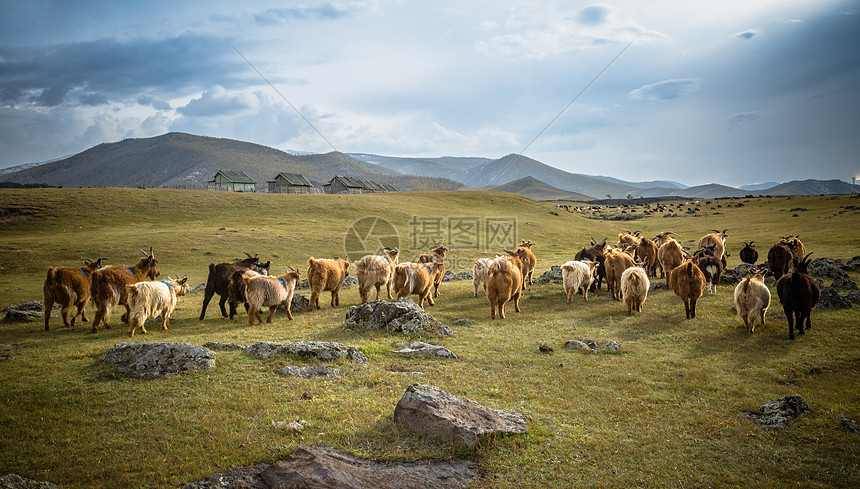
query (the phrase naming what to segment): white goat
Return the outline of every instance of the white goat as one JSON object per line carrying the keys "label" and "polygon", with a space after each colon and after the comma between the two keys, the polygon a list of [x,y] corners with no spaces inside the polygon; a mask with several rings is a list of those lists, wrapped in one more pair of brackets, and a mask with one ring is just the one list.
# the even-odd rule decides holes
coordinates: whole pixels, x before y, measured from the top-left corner
{"label": "white goat", "polygon": [[635,265],[634,267],[628,268],[622,273],[620,282],[621,294],[626,305],[628,315],[634,314],[632,311],[641,312],[650,286],[650,282],[645,269]]}
{"label": "white goat", "polygon": [[573,294],[582,289],[584,298],[587,302],[587,296],[589,287],[594,280],[599,263],[596,261],[583,260],[581,261],[568,261],[561,266],[562,270],[563,284],[568,302],[571,302]]}
{"label": "white goat", "polygon": [[243,274],[246,292],[246,299],[249,305],[249,326],[254,326],[255,317],[260,323],[264,322],[260,313],[262,307],[270,307],[270,311],[266,319],[266,323],[271,323],[275,312],[279,306],[283,306],[287,312],[287,316],[291,321],[293,318],[290,308],[295,288],[300,279],[300,272],[291,267],[291,271],[277,277],[269,276],[260,276],[252,277]]}
{"label": "white goat", "polygon": [[181,280],[177,278],[158,281],[148,281],[140,282],[127,286],[129,314],[129,336],[133,337],[135,330],[139,327],[143,335],[147,333],[144,325],[147,320],[161,316],[162,330],[167,330],[170,315],[176,306],[178,296],[185,296],[187,289],[187,276]]}
{"label": "white goat", "polygon": [[762,326],[766,325],[765,316],[771,301],[771,294],[769,289],[764,283],[764,273],[762,270],[754,269],[736,287],[734,291],[734,304],[740,319],[742,319],[750,334],[755,332],[755,322],[757,317],[760,317]]}

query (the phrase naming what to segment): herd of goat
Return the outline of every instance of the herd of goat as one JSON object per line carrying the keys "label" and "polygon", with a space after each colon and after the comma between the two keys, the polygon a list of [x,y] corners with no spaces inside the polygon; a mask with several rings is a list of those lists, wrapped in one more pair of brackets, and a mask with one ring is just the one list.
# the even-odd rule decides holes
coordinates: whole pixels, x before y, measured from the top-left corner
{"label": "herd of goat", "polygon": [[[600,288],[604,280],[613,300],[625,302],[628,314],[642,311],[652,279],[665,277],[666,283],[683,302],[687,319],[695,318],[697,302],[707,288],[713,294],[727,264],[726,231],[714,230],[700,239],[692,256],[667,232],[658,233],[653,240],[634,232],[622,233],[614,247],[592,239],[590,248],[581,248],[574,259],[561,265],[563,287],[569,303],[577,292],[587,301],[589,292]],[[73,327],[77,318],[88,321],[84,308],[90,300],[96,307],[91,332],[96,333],[100,324],[109,329],[111,308],[125,305],[122,321],[129,324],[129,337],[139,328],[143,334],[146,320],[160,316],[162,328],[166,330],[178,297],[187,293],[187,278],[170,278],[158,281],[158,262],[151,249],[134,266],[102,265],[103,258],[85,261],[83,267],[53,267],[48,269],[44,285],[44,323],[47,331],[53,304],[59,304],[65,327]],[[425,299],[432,306],[445,272],[446,247],[440,244],[414,262],[398,263],[400,251],[396,248],[383,248],[380,255],[368,255],[352,263],[343,259],[308,259],[307,280],[311,293],[308,307],[320,309],[319,298],[324,291],[331,292],[331,307],[339,305],[339,290],[353,267],[362,303],[369,301],[374,287],[377,301],[384,285],[389,300],[418,295],[417,305],[423,308]],[[790,339],[794,339],[795,323],[801,335],[811,327],[810,312],[820,297],[819,285],[808,275],[809,256],[803,244],[795,235],[782,238],[768,250],[766,266],[752,267],[734,291],[734,304],[739,317],[753,334],[757,317],[762,326],[772,297],[763,277],[770,273],[777,279],[776,288],[788,322]],[[270,307],[266,322],[270,323],[278,308],[283,307],[289,319],[293,319],[290,307],[295,290],[301,284],[301,273],[292,266],[281,276],[269,275],[271,262],[262,263],[258,257],[245,253],[247,258],[230,263],[210,264],[199,320],[204,320],[208,304],[217,292],[222,316],[233,319],[240,302],[247,309],[249,325],[263,322],[261,309]],[[474,295],[482,288],[491,306],[491,318],[505,318],[505,307],[510,301],[519,313],[519,300],[523,290],[533,283],[532,277],[537,261],[531,240],[523,240],[517,248],[494,257],[475,259],[473,270]],[[738,253],[743,262],[755,265],[759,255],[751,241]]]}

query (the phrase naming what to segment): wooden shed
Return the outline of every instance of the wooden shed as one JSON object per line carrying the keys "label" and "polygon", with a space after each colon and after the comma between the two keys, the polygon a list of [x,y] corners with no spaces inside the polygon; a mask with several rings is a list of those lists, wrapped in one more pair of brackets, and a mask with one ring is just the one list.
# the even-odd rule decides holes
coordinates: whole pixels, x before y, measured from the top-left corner
{"label": "wooden shed", "polygon": [[305,194],[317,193],[317,189],[301,174],[280,172],[273,181],[268,181],[268,193],[274,193]]}
{"label": "wooden shed", "polygon": [[219,170],[212,180],[208,181],[208,190],[230,191],[245,192],[256,192],[256,183],[242,171]]}
{"label": "wooden shed", "polygon": [[369,191],[357,180],[351,177],[339,175],[335,175],[328,183],[323,186],[325,193],[332,194],[361,194]]}

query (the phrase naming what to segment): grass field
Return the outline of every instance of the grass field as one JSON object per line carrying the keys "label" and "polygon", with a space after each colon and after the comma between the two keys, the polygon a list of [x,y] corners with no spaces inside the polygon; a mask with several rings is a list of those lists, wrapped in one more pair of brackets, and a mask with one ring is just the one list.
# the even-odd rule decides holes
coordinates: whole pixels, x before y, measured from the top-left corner
{"label": "grass field", "polygon": [[[132,341],[229,342],[324,340],[359,346],[369,360],[367,368],[346,362],[336,364],[348,374],[343,380],[300,380],[275,374],[281,366],[311,364],[295,357],[260,360],[240,352],[217,352],[217,369],[145,381],[125,378],[100,361],[103,351],[129,338],[116,313],[113,328],[91,336],[88,322],[66,330],[57,317],[47,333],[40,321],[0,324],[0,342],[14,359],[0,364],[0,474],[12,473],[73,488],[99,487],[120,488],[176,487],[231,468],[284,459],[297,445],[325,445],[374,459],[472,459],[483,473],[475,487],[860,487],[860,437],[840,426],[839,415],[860,421],[860,323],[856,310],[814,309],[812,331],[791,342],[776,294],[765,325],[750,336],[732,311],[730,285],[702,298],[696,320],[685,321],[681,300],[663,289],[650,292],[642,314],[628,317],[624,305],[610,300],[604,287],[586,303],[578,296],[566,304],[561,285],[535,285],[525,293],[520,314],[509,309],[507,320],[490,321],[487,299],[473,297],[471,281],[445,282],[430,314],[448,324],[461,317],[476,320],[449,337],[422,338],[451,348],[459,360],[405,359],[389,353],[415,337],[343,330],[344,314],[359,298],[355,287],[342,290],[341,306],[332,311],[324,294],[322,311],[295,314],[294,322],[278,312],[274,323],[250,328],[243,312],[235,322],[220,318],[216,299],[200,322],[201,291],[182,298],[166,333],[154,325]],[[109,257],[109,263],[131,265],[152,245],[163,275],[188,275],[191,284],[205,283],[208,265],[257,252],[279,274],[290,264],[303,270],[308,257],[344,256],[344,237],[352,224],[366,216],[382,216],[396,228],[405,259],[425,250],[412,248],[413,241],[434,241],[436,224],[477,222],[484,231],[492,220],[516,221],[515,239],[531,239],[538,258],[536,275],[567,260],[592,237],[614,243],[618,233],[633,228],[651,236],[666,229],[678,233],[682,244],[717,228],[729,228],[729,267],[735,267],[741,241],[756,240],[761,257],[780,234],[799,234],[813,256],[847,259],[860,254],[860,214],[844,207],[859,204],[850,196],[745,199],[743,208],[703,209],[710,216],[665,218],[659,215],[630,223],[596,220],[565,212],[552,216],[555,205],[497,192],[424,192],[358,196],[233,194],[211,192],[125,189],[0,190],[0,306],[40,299],[47,266],[78,266],[84,258]],[[498,437],[471,451],[407,430],[392,420],[393,409],[409,384],[427,383],[489,406],[531,416],[528,434]],[[764,401],[800,393],[813,408],[780,431],[763,431],[740,412],[757,410]],[[469,229],[451,249],[449,269],[464,271],[474,258],[496,252],[468,247]],[[621,353],[590,355],[562,347],[571,338],[621,342]],[[308,426],[298,434],[276,428],[272,422],[306,419]],[[549,355],[537,351],[541,343],[555,348]]]}

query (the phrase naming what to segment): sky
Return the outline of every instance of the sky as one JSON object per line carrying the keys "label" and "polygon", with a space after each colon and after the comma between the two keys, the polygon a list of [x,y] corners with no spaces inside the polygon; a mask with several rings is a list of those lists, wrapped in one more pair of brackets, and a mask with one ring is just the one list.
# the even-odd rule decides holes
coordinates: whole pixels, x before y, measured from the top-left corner
{"label": "sky", "polygon": [[3,1],[0,22],[0,168],[72,155],[102,143],[157,136],[172,131],[247,141],[289,151],[365,153],[409,157],[470,156],[497,158],[516,152],[569,172],[611,176],[631,181],[672,180],[691,185],[714,183],[733,185],[814,178],[847,180],[860,175],[860,0],[696,0],[518,1],[248,1]]}

